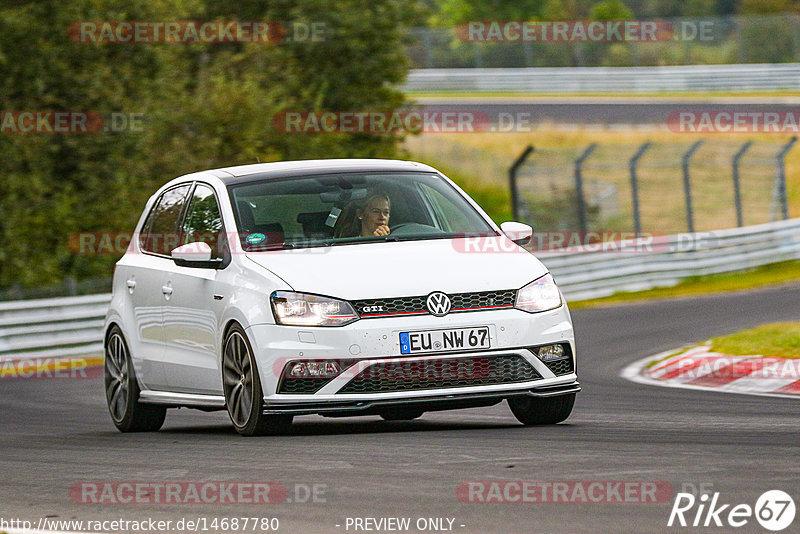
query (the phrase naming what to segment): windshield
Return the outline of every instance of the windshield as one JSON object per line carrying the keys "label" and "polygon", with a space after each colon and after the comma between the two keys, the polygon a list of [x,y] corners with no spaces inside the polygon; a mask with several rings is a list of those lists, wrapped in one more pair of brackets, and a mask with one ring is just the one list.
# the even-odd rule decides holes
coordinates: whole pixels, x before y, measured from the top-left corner
{"label": "windshield", "polygon": [[457,191],[440,176],[431,173],[373,174],[352,173],[297,177],[230,186],[233,208],[243,247],[248,251],[316,246],[333,246],[342,244],[460,237],[497,235],[488,223]]}

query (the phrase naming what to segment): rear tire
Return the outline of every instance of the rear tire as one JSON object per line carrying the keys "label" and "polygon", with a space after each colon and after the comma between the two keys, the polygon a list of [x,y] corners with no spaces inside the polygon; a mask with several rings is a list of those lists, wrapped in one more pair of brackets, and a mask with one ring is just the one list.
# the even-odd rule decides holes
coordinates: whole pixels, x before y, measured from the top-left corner
{"label": "rear tire", "polygon": [[286,432],[291,425],[293,417],[281,415],[263,415],[263,394],[258,371],[252,348],[242,327],[235,323],[228,332],[223,345],[222,365],[223,387],[227,410],[237,432],[243,436],[274,435]]}
{"label": "rear tire", "polygon": [[560,423],[568,418],[573,408],[576,395],[575,393],[553,397],[515,397],[507,399],[510,408],[517,420],[525,425],[546,425]]}
{"label": "rear tire", "polygon": [[120,432],[150,432],[159,430],[165,421],[166,413],[166,407],[156,405],[140,403],[139,398],[140,392],[130,352],[121,329],[117,326],[113,326],[110,330],[105,345],[104,380],[107,403],[112,420]]}
{"label": "rear tire", "polygon": [[400,408],[398,409],[389,410],[379,414],[381,418],[387,421],[407,421],[416,419],[422,416],[424,412],[423,410],[411,408]]}

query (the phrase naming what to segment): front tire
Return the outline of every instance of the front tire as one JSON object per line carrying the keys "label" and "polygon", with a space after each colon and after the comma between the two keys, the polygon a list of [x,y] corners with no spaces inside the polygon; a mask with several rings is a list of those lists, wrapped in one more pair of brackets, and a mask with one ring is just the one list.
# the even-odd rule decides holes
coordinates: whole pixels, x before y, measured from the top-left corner
{"label": "front tire", "polygon": [[526,425],[546,425],[560,423],[568,418],[573,408],[576,395],[575,393],[553,397],[515,397],[507,399],[508,404],[512,412],[518,421]]}
{"label": "front tire", "polygon": [[226,405],[230,418],[237,432],[244,436],[268,435],[284,433],[291,426],[292,416],[263,415],[263,394],[258,371],[252,348],[243,329],[236,323],[228,331],[223,346],[222,365],[223,387]]}
{"label": "front tire", "polygon": [[109,332],[105,346],[104,379],[107,403],[112,420],[120,432],[150,432],[159,430],[163,424],[166,416],[166,407],[140,403],[139,398],[140,392],[130,352],[121,330],[118,326],[113,326]]}

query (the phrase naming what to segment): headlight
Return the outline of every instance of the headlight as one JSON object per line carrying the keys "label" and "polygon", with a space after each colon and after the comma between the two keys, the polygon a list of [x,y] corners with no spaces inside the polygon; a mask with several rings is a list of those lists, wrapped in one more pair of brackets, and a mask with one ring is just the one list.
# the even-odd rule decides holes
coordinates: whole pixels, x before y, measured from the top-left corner
{"label": "headlight", "polygon": [[359,319],[355,311],[349,303],[345,301],[309,294],[281,291],[272,293],[270,299],[277,323],[282,325],[305,326],[341,326]]}
{"label": "headlight", "polygon": [[529,312],[541,312],[557,308],[562,304],[560,293],[551,275],[548,273],[520,289],[517,293],[515,308]]}

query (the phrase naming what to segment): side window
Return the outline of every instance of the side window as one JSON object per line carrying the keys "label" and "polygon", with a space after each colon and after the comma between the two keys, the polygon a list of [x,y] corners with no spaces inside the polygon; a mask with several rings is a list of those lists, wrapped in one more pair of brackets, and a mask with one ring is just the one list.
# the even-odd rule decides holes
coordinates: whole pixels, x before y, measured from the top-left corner
{"label": "side window", "polygon": [[169,255],[171,250],[179,246],[180,240],[178,230],[179,221],[185,205],[186,197],[191,186],[187,184],[176,187],[163,193],[150,213],[144,227],[140,240],[140,245],[146,252]]}
{"label": "side window", "polygon": [[439,192],[425,184],[420,184],[420,189],[424,192],[443,227],[442,230],[450,232],[457,232],[464,231],[470,227],[469,221],[461,209],[456,206]]}
{"label": "side window", "polygon": [[219,243],[220,232],[222,231],[222,222],[218,204],[212,188],[199,183],[192,194],[182,230],[183,244],[194,242],[205,242],[210,246],[216,258],[220,256]]}

